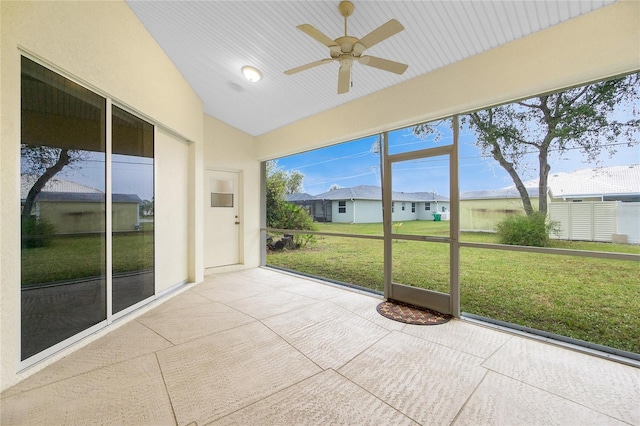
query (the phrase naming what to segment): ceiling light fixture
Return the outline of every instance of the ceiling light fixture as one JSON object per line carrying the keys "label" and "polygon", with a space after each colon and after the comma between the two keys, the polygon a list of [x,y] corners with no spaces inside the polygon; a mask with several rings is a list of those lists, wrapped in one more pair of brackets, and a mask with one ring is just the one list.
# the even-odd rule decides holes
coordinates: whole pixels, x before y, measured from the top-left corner
{"label": "ceiling light fixture", "polygon": [[255,67],[249,66],[243,66],[242,69],[243,74],[247,80],[251,82],[255,82],[259,81],[262,77],[262,73],[257,69]]}

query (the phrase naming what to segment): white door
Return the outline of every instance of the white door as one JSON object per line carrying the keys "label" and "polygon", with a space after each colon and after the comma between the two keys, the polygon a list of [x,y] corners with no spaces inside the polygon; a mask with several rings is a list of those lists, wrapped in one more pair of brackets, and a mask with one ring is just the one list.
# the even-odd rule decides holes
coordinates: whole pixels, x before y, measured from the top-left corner
{"label": "white door", "polygon": [[238,204],[238,173],[230,172],[213,171],[207,170],[204,183],[205,191],[205,213],[204,228],[205,232],[204,245],[204,259],[206,268],[237,264],[239,260],[239,236],[240,222]]}

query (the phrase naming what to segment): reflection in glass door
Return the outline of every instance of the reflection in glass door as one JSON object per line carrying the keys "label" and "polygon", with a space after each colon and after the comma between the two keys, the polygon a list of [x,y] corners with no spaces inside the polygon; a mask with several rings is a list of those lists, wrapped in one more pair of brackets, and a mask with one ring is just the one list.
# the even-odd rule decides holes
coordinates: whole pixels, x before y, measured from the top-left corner
{"label": "reflection in glass door", "polygon": [[385,298],[429,308],[445,313],[457,314],[458,248],[453,242],[457,241],[457,176],[455,163],[456,136],[452,119],[431,124],[439,133],[449,136],[437,141],[416,141],[416,150],[408,150],[407,131],[402,132],[402,144],[398,144],[398,135],[391,133],[387,135],[387,151],[397,152],[386,156],[385,172],[385,205],[391,205],[390,214],[385,217],[386,274]]}
{"label": "reflection in glass door", "polygon": [[75,83],[23,57],[21,84],[21,213],[22,229],[21,260],[21,360],[26,359],[106,320],[106,265],[105,130],[106,100]]}
{"label": "reflection in glass door", "polygon": [[112,313],[117,313],[153,295],[154,291],[154,140],[153,125],[113,105],[112,110],[112,155],[111,159],[112,181],[112,201],[111,205],[112,219]]}
{"label": "reflection in glass door", "polygon": [[[111,321],[113,313],[121,312],[154,295],[154,126],[111,104],[107,99],[23,56],[21,62],[21,279],[21,359],[29,363],[37,361]],[[110,113],[112,126],[107,124]]]}

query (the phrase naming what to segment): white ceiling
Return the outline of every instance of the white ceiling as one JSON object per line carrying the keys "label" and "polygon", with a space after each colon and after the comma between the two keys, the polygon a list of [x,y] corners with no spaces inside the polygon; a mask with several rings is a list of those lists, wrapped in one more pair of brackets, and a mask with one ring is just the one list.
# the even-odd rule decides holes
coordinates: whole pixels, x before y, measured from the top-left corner
{"label": "white ceiling", "polygon": [[[349,35],[361,38],[393,17],[404,25],[405,30],[369,49],[365,53],[409,64],[408,70],[402,76],[354,63],[352,74],[353,87],[347,94],[337,95],[338,62],[333,62],[293,75],[285,75],[283,71],[330,56],[329,49],[296,28],[298,24],[309,23],[333,39],[344,35],[344,21],[337,9],[338,1],[149,1],[127,0],[129,6],[203,100],[205,112],[234,127],[255,136],[399,83],[609,4],[615,0],[494,0],[354,1],[355,11],[348,21]],[[241,69],[245,64],[261,69],[264,78],[256,83],[250,83],[242,77]]]}

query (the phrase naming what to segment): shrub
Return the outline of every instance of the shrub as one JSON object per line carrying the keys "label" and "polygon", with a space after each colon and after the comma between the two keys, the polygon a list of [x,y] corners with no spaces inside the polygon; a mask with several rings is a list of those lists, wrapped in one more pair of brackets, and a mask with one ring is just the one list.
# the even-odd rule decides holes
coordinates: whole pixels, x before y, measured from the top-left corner
{"label": "shrub", "polygon": [[549,234],[556,231],[558,225],[554,222],[548,222],[546,216],[538,212],[528,215],[514,215],[506,218],[499,222],[496,226],[500,244],[545,247],[549,246],[550,241]]}
{"label": "shrub", "polygon": [[50,245],[55,232],[55,226],[49,222],[42,220],[38,220],[34,217],[22,218],[22,248],[28,248],[45,247]]}
{"label": "shrub", "polygon": [[[283,229],[302,230],[316,230],[317,228],[315,223],[306,210],[299,206],[285,202],[281,202],[272,210],[272,220],[271,227]],[[291,237],[284,238],[279,245],[277,241],[272,245],[273,249],[295,249],[304,247],[309,243],[315,241],[315,236],[311,234],[296,234]]]}

